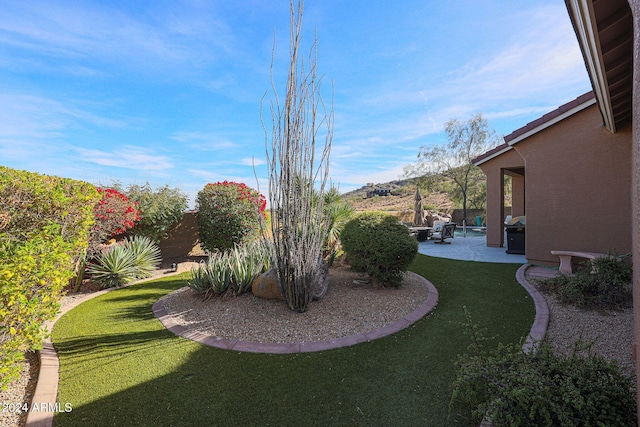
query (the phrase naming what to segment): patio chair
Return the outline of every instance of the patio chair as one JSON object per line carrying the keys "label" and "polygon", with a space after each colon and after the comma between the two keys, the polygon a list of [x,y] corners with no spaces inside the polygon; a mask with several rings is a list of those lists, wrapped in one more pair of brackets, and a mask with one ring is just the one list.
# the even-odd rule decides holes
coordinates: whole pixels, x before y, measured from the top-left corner
{"label": "patio chair", "polygon": [[434,224],[434,229],[431,238],[435,243],[440,244],[444,243],[449,244],[452,242],[447,242],[445,239],[449,238],[454,239],[454,232],[456,227],[456,223],[443,223],[441,224]]}

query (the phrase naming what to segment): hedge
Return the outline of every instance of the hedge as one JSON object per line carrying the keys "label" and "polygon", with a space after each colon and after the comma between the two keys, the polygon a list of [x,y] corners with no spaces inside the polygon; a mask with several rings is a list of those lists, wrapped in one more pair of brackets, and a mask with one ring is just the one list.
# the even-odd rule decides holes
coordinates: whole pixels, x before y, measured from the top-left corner
{"label": "hedge", "polygon": [[74,275],[75,262],[83,255],[87,245],[89,232],[94,222],[93,207],[101,199],[94,186],[85,182],[15,170],[0,166],[0,281],[0,389],[5,389],[10,382],[19,376],[21,361],[25,352],[40,349],[46,332],[43,327],[44,322],[53,319],[59,310],[59,301],[62,289]]}

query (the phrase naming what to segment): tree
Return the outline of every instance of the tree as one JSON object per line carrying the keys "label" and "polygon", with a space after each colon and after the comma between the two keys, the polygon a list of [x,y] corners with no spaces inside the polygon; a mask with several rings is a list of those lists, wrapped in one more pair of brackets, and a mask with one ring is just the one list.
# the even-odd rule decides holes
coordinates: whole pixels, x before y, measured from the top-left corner
{"label": "tree", "polygon": [[[333,127],[333,112],[327,110],[320,94],[320,82],[316,74],[316,53],[317,43],[313,42],[307,71],[303,60],[299,59],[298,51],[300,43],[304,1],[299,0],[296,8],[290,0],[290,59],[284,103],[280,104],[272,77],[272,85],[276,100],[271,102],[272,128],[270,149],[267,141],[266,153],[269,175],[269,195],[272,211],[271,230],[273,237],[272,265],[276,268],[281,290],[290,308],[298,312],[304,312],[314,293],[311,282],[322,267],[322,252],[329,223],[325,218],[324,201],[325,187],[328,181],[329,161]],[[319,146],[318,140],[324,140],[323,146]]]}
{"label": "tree", "polygon": [[[187,197],[179,188],[170,188],[167,184],[163,187],[157,187],[154,191],[148,182],[144,186],[134,185],[130,185],[127,189],[125,193],[129,199],[137,203],[140,219],[127,234],[146,236],[150,238],[157,243],[167,238],[167,231],[171,225],[182,219],[184,212],[187,207]],[[123,190],[116,185],[116,189],[123,191]]]}
{"label": "tree", "polygon": [[489,129],[487,120],[479,113],[466,121],[452,119],[445,124],[445,130],[448,140],[447,144],[443,146],[435,145],[422,146],[417,154],[418,159],[416,163],[405,167],[405,174],[409,176],[427,177],[436,176],[452,182],[459,195],[463,211],[463,216],[466,221],[466,213],[469,202],[476,206],[482,206],[486,197],[485,190],[483,189],[484,177],[478,167],[473,164],[472,160],[492,147],[498,144],[498,140],[493,131]]}

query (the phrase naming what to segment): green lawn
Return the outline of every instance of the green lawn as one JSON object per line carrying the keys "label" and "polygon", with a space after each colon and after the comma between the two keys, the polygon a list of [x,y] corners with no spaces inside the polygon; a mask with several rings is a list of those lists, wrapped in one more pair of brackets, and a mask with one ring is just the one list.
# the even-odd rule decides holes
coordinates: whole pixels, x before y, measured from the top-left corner
{"label": "green lawn", "polygon": [[456,357],[470,344],[463,332],[464,306],[468,308],[475,322],[487,329],[486,336],[496,336],[501,342],[517,342],[528,333],[534,317],[534,306],[528,294],[515,280],[516,265],[479,263],[431,258],[419,254],[410,269],[429,279],[439,290],[439,304],[432,313],[405,330],[386,338],[346,348],[315,353],[279,355],[241,353],[202,346],[167,332],[152,314],[151,305],[162,296],[184,285],[184,276],[173,276],[117,290],[84,303],[61,318],[53,330],[53,340],[61,362],[59,402],[73,404],[73,412],[56,414],[53,426],[269,426],[342,425],[408,426],[479,425],[462,413],[446,416]]}

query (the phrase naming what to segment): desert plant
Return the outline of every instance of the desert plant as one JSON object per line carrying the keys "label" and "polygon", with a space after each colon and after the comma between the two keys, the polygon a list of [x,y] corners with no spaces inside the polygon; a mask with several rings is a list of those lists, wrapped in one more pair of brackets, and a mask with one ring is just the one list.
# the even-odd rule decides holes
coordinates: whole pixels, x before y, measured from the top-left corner
{"label": "desert plant", "polygon": [[[316,42],[312,48],[307,72],[304,61],[299,60],[298,51],[300,43],[303,12],[303,1],[299,0],[296,9],[290,1],[290,52],[288,73],[284,103],[280,104],[272,73],[272,83],[275,99],[271,104],[272,123],[271,148],[267,147],[267,161],[269,172],[269,193],[272,211],[271,226],[273,245],[272,264],[277,272],[281,291],[290,309],[303,313],[312,299],[311,280],[321,268],[323,244],[326,236],[328,223],[325,219],[323,196],[328,179],[329,157],[333,131],[333,112],[326,109],[320,91],[320,82],[316,73]],[[324,147],[318,147],[318,141],[324,140]],[[320,131],[324,126],[326,132],[323,136]]]}
{"label": "desert plant", "polygon": [[232,250],[225,252],[217,252],[211,255],[206,263],[202,263],[196,268],[192,268],[191,277],[187,282],[188,286],[196,292],[205,296],[205,298],[231,291],[235,295],[248,291],[254,279],[260,274],[268,269],[269,257],[269,252],[265,241],[255,241],[243,246],[235,246]]}
{"label": "desert plant", "polygon": [[96,256],[91,264],[88,265],[87,271],[90,275],[92,280],[104,288],[117,287],[122,286],[135,280],[137,276],[136,260],[134,254],[121,245],[114,245]]}
{"label": "desert plant", "polygon": [[618,309],[630,307],[632,302],[632,276],[633,272],[630,255],[618,256],[614,254],[609,256],[598,258],[587,263],[572,276],[564,275],[559,275],[553,278],[537,280],[542,290],[557,295],[561,302],[588,309]]}
{"label": "desert plant", "polygon": [[198,210],[197,216],[201,246],[211,252],[231,250],[236,245],[241,245],[249,241],[256,239],[259,235],[261,221],[265,219],[264,212],[266,205],[266,200],[262,194],[242,183],[226,181],[212,184],[208,184],[198,193],[196,201]]}
{"label": "desert plant", "polygon": [[153,272],[157,267],[161,260],[161,255],[158,246],[149,237],[143,236],[134,236],[125,238],[124,245],[125,249],[131,252],[133,256],[136,269],[136,278],[144,278],[151,277]]}
{"label": "desert plant", "polygon": [[187,196],[179,188],[172,188],[167,185],[153,189],[148,182],[144,185],[130,185],[125,191],[118,184],[114,187],[121,192],[125,193],[129,200],[135,202],[139,211],[139,220],[135,223],[134,227],[129,230],[127,234],[145,236],[150,238],[155,242],[159,242],[167,237],[167,231],[170,226],[182,219],[184,212],[187,207]]}
{"label": "desert plant", "polygon": [[394,216],[379,212],[367,212],[357,216],[346,224],[341,235],[342,245],[346,253],[347,259],[354,270],[368,273],[377,281],[386,286],[401,286],[403,275],[417,253],[418,245],[417,240],[409,235],[407,228]]}
{"label": "desert plant", "polygon": [[615,362],[608,362],[601,356],[591,353],[583,343],[577,342],[573,353],[565,357],[557,355],[549,343],[541,343],[536,351],[525,353],[520,345],[502,346],[489,350],[482,348],[482,331],[475,326],[471,330],[472,343],[469,347],[471,354],[460,356],[456,364],[458,371],[452,387],[453,391],[450,404],[450,412],[456,405],[466,405],[471,408],[478,421],[486,416],[495,425],[532,426],[636,426],[636,406],[631,379],[623,375]]}
{"label": "desert plant", "polygon": [[212,292],[212,281],[208,273],[207,266],[205,262],[201,261],[198,266],[191,269],[191,274],[187,281],[187,285],[195,292],[207,298],[209,297]]}
{"label": "desert plant", "polygon": [[232,274],[231,286],[235,294],[239,294],[245,292],[250,289],[252,283],[256,277],[268,269],[268,253],[264,241],[255,241],[241,247],[237,246],[227,254],[228,262]]}
{"label": "desert plant", "polygon": [[127,238],[122,242],[105,248],[93,259],[87,270],[91,279],[105,288],[122,286],[135,280],[150,277],[160,261],[160,252],[157,245],[147,237],[141,236]]}
{"label": "desert plant", "polygon": [[348,203],[343,201],[338,189],[332,186],[327,192],[324,197],[325,213],[328,222],[327,231],[327,236],[323,245],[324,257],[331,265],[334,259],[341,254],[340,241],[340,236],[347,222],[351,219],[355,212],[352,206]]}

